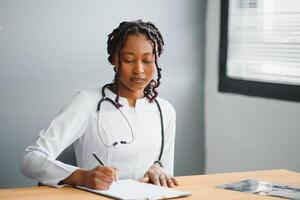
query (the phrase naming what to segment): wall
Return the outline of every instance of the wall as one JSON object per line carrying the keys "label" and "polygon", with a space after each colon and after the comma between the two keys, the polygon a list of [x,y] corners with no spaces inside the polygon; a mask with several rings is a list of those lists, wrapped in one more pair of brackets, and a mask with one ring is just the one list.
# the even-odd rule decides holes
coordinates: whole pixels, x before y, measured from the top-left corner
{"label": "wall", "polygon": [[111,32],[121,21],[141,19],[152,21],[160,28],[166,41],[165,51],[160,61],[160,65],[163,69],[163,77],[160,92],[161,97],[168,99],[174,106],[177,111],[177,130],[175,168],[175,175],[199,174],[204,172],[203,91],[204,39],[205,1],[189,0],[159,0],[147,1],[133,0],[121,1],[113,0],[109,1],[85,0],[26,0],[0,0],[0,87],[1,95],[0,130],[1,134],[0,147],[0,174],[1,180],[0,187],[14,187],[35,185],[35,182],[23,176],[19,171],[19,162],[24,148],[35,140],[39,131],[47,126],[65,104],[72,98],[76,91],[95,88],[113,80],[113,70],[107,61],[106,44],[107,34]]}
{"label": "wall", "polygon": [[221,93],[217,91],[218,81],[218,58],[220,27],[220,0],[210,0],[207,5],[206,34],[205,79],[205,113],[206,173],[271,169],[283,168],[291,170],[300,171],[300,144],[299,146],[300,136],[299,132],[300,126],[299,120],[300,110],[300,103],[254,97],[225,93]]}

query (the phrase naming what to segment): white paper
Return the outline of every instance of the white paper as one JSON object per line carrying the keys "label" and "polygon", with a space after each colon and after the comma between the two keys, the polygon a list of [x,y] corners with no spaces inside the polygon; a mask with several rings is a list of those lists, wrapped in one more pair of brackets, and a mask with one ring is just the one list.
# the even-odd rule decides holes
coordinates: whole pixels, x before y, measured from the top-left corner
{"label": "white paper", "polygon": [[80,186],[76,186],[77,188],[89,191],[95,193],[118,199],[123,199],[127,200],[134,199],[157,199],[170,198],[187,196],[191,194],[192,193],[180,191],[172,188],[168,188],[151,184],[143,183],[130,179],[126,179],[124,180],[119,180],[115,182],[114,181],[109,189],[110,190],[96,190]]}
{"label": "white paper", "polygon": [[248,192],[250,193],[264,195],[268,196],[272,196],[291,199],[298,200],[300,200],[300,188],[295,187],[282,184],[273,183],[264,181],[258,181],[250,179],[246,180],[244,180],[239,182],[224,184],[217,186],[219,188],[227,189],[244,192]]}

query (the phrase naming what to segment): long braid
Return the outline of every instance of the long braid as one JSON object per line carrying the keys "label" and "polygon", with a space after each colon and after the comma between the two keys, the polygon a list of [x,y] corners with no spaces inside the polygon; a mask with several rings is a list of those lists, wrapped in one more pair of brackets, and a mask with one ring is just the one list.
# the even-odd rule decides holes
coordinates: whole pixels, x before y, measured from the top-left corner
{"label": "long braid", "polygon": [[119,77],[120,75],[119,70],[116,70],[115,75],[113,82],[113,89],[116,94],[117,94],[115,100],[116,104],[118,108],[122,107],[122,106],[119,102],[119,95],[118,91]]}
{"label": "long braid", "polygon": [[[118,56],[118,64],[117,69],[121,67],[120,55],[121,51],[125,44],[127,36],[134,34],[142,34],[146,35],[148,39],[152,41],[153,47],[153,53],[155,57],[155,62],[157,73],[157,80],[151,80],[149,84],[144,88],[144,94],[149,100],[151,103],[158,95],[157,89],[160,85],[161,73],[161,69],[159,66],[157,61],[159,56],[163,53],[164,41],[160,32],[154,24],[150,22],[146,22],[146,23],[141,20],[136,20],[138,21],[126,22],[126,21],[119,24],[119,27],[113,30],[113,32],[108,35],[107,47],[107,51],[109,55],[107,60],[112,64],[116,64],[112,62],[116,59],[113,57]],[[113,83],[114,87],[114,91],[116,95],[115,101],[119,107],[123,106],[119,102],[118,86],[119,78],[119,74],[118,69],[115,70],[115,75]]]}
{"label": "long braid", "polygon": [[[149,102],[153,102],[154,99],[158,96],[158,92],[157,89],[160,85],[161,73],[161,69],[158,65],[157,58],[158,60],[158,53],[160,56],[160,54],[163,49],[160,45],[158,45],[156,41],[157,41],[155,33],[154,33],[150,31],[145,32],[147,33],[148,38],[150,38],[150,39],[154,45],[153,51],[155,58],[155,65],[157,70],[158,76],[157,81],[152,80],[149,85],[152,91],[150,92],[153,94],[149,95],[149,88],[147,92],[148,96],[147,98],[151,101]],[[159,40],[161,41],[162,44],[163,42],[163,40]]]}

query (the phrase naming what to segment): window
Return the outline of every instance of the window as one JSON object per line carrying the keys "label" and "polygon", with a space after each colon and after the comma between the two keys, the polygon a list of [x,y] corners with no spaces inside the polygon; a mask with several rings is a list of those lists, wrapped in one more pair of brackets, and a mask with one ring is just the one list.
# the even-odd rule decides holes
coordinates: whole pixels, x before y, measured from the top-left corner
{"label": "window", "polygon": [[219,77],[219,91],[224,92],[229,92],[264,97],[296,101],[300,101],[300,0],[222,0],[220,56],[219,62],[220,66]]}

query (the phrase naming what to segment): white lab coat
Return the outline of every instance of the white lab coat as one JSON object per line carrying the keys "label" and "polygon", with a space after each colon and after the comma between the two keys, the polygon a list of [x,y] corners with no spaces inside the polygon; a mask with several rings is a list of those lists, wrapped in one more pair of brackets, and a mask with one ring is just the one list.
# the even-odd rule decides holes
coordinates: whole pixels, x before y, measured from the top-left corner
{"label": "white lab coat", "polygon": [[[138,99],[135,108],[129,107],[127,99],[120,97],[119,101],[123,106],[121,110],[128,120],[133,130],[134,136],[134,140],[132,144],[118,145],[108,148],[102,144],[97,127],[98,121],[101,136],[105,144],[111,144],[116,141],[130,141],[132,137],[129,126],[125,119],[121,114],[113,105],[106,101],[102,103],[99,121],[98,118],[97,105],[101,97],[101,88],[88,91],[82,91],[78,92],[72,101],[64,107],[60,114],[54,119],[48,128],[41,131],[36,142],[26,148],[20,167],[23,174],[42,183],[56,187],[61,187],[58,183],[79,168],[90,169],[100,165],[92,155],[94,151],[106,165],[118,168],[119,172],[119,178],[123,179],[127,178],[138,179],[142,178],[147,170],[152,166],[154,161],[158,159],[161,146],[161,128],[159,112],[155,102],[150,103],[147,98]],[[168,174],[173,175],[175,133],[175,111],[172,105],[164,99],[157,98],[162,110],[165,135],[164,149],[162,157],[164,168]],[[77,164],[77,166],[72,166],[56,160],[59,154],[73,142]],[[106,96],[114,100],[116,95],[108,89],[105,89]]]}

